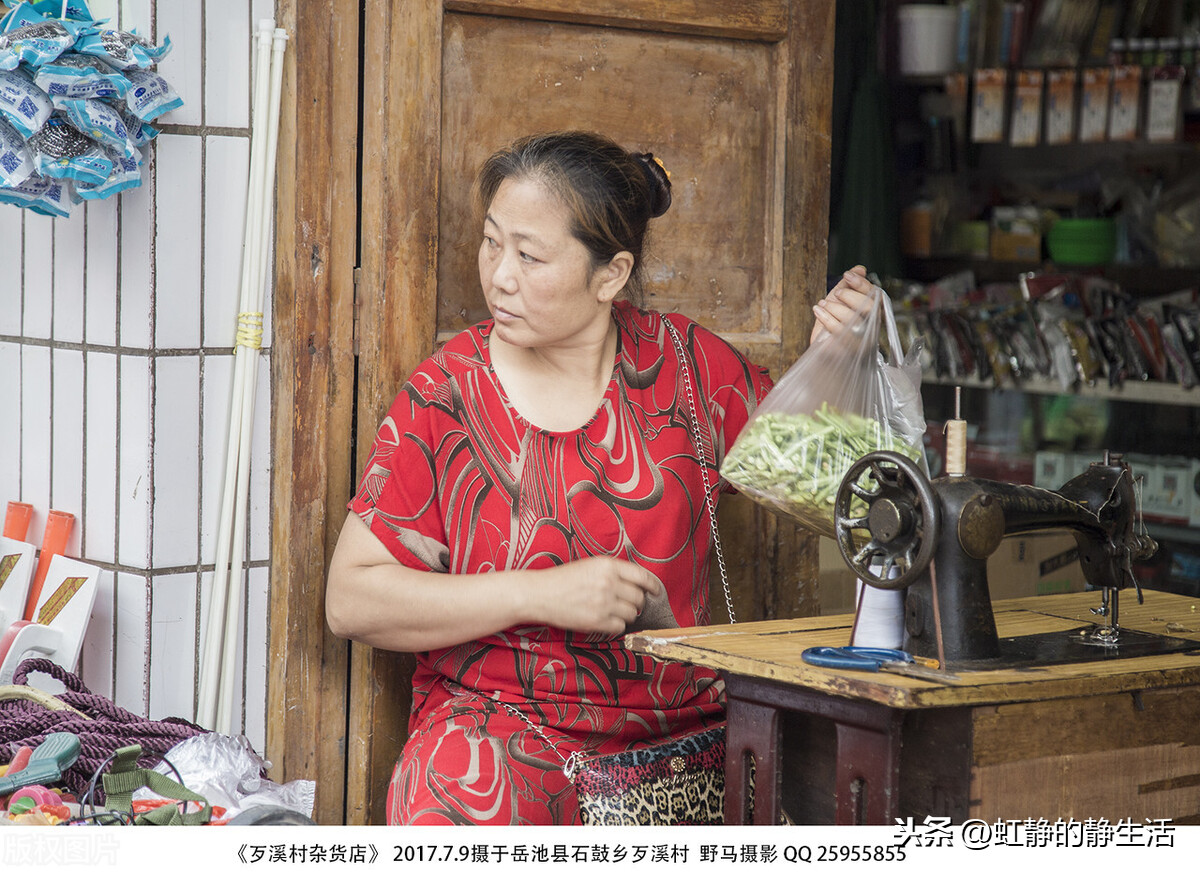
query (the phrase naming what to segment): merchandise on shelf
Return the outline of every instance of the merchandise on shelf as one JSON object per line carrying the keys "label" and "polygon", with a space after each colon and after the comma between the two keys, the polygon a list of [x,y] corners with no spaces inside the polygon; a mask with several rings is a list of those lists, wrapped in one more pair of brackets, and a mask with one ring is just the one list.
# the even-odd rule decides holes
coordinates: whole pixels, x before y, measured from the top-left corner
{"label": "merchandise on shelf", "polygon": [[929,353],[924,360],[926,372],[944,380],[976,379],[1001,387],[1019,387],[1031,377],[1055,381],[1063,391],[1080,384],[1093,385],[1102,381],[1113,387],[1130,382],[1159,382],[1194,388],[1200,373],[1200,297],[1196,288],[1136,302],[1113,282],[1093,276],[1024,273],[1017,285],[993,285],[975,290],[973,281],[964,285],[965,292],[948,294],[936,284],[929,291],[929,306],[901,310],[896,316],[902,337],[922,337]]}

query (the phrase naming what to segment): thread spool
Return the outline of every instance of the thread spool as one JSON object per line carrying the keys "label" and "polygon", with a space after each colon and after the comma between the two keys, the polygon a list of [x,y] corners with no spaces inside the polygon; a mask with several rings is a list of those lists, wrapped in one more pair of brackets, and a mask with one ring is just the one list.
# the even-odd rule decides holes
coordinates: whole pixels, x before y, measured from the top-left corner
{"label": "thread spool", "polygon": [[[901,648],[904,640],[904,618],[905,606],[904,591],[875,588],[858,579],[856,583],[856,614],[851,636],[851,645],[885,648]],[[900,572],[894,566],[889,576],[895,578]]]}
{"label": "thread spool", "polygon": [[950,476],[964,476],[966,472],[966,458],[967,422],[960,417],[961,401],[961,387],[955,387],[955,418],[946,422],[945,428],[946,442],[946,474]]}

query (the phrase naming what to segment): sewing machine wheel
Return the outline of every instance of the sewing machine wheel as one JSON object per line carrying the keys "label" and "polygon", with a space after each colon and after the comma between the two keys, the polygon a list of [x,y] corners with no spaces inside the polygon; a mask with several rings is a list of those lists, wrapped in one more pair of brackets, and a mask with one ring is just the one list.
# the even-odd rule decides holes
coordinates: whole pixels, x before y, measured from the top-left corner
{"label": "sewing machine wheel", "polygon": [[834,512],[836,540],[844,559],[857,576],[874,587],[892,590],[902,589],[915,582],[931,561],[940,532],[940,523],[936,499],[929,481],[914,461],[898,453],[882,451],[864,455],[846,472],[836,497]]}

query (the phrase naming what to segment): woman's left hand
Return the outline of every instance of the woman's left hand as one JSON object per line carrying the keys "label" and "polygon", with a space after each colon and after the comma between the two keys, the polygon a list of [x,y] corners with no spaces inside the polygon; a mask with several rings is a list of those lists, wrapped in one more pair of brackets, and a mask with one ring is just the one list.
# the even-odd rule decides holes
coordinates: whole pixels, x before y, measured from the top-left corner
{"label": "woman's left hand", "polygon": [[866,276],[866,268],[859,264],[843,274],[842,278],[828,294],[813,307],[815,322],[809,343],[815,340],[822,329],[834,334],[856,323],[867,315],[875,303],[872,293],[874,285]]}

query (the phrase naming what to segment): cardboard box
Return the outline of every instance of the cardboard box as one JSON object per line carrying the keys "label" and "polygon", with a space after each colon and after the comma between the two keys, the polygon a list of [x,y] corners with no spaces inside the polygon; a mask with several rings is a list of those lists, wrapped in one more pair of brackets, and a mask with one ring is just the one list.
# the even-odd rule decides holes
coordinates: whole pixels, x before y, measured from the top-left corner
{"label": "cardboard box", "polygon": [[1067,452],[1046,450],[1035,453],[1033,480],[1033,485],[1050,490],[1058,490],[1070,477],[1068,473],[1071,467]]}
{"label": "cardboard box", "polygon": [[1027,207],[996,206],[993,210],[990,237],[990,251],[992,260],[1009,261],[1039,261],[1041,257],[1041,245],[1042,241],[1039,212],[1035,207]]}
{"label": "cardboard box", "polygon": [[1165,522],[1186,524],[1190,521],[1194,490],[1194,473],[1191,460],[1185,458],[1159,457],[1144,485],[1143,496],[1143,514]]}
{"label": "cardboard box", "polygon": [[1041,260],[1041,245],[1042,239],[1040,234],[1015,232],[993,228],[990,234],[990,251],[992,260],[1005,261],[1034,262]]}
{"label": "cardboard box", "polygon": [[1055,531],[1006,537],[988,561],[988,582],[992,601],[1012,598],[1085,591],[1086,583],[1078,557],[1076,541],[1073,534]]}

